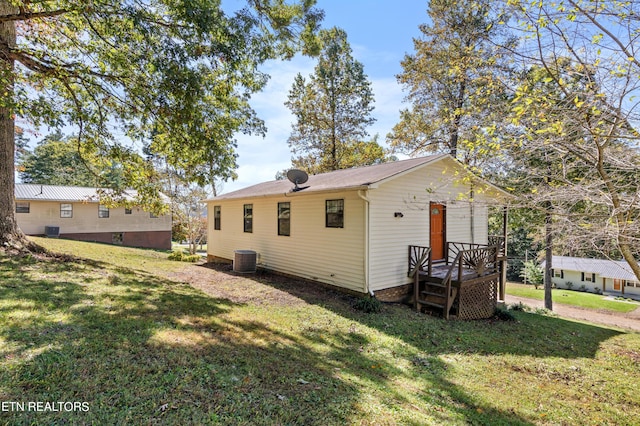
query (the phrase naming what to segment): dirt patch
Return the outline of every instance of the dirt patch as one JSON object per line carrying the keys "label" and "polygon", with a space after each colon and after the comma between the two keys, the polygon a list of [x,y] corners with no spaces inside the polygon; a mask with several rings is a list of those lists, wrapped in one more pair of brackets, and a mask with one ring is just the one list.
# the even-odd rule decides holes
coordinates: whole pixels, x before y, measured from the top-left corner
{"label": "dirt patch", "polygon": [[206,263],[197,265],[189,265],[179,272],[168,273],[167,277],[172,280],[187,283],[209,295],[216,298],[226,299],[234,303],[259,305],[268,304],[279,306],[295,306],[339,299],[351,299],[351,297],[325,287],[321,284],[312,282],[306,280],[283,276],[269,271],[260,270],[252,274],[242,274],[234,272],[230,264],[216,263]]}
{"label": "dirt patch", "polygon": [[[235,303],[260,305],[269,304],[275,306],[300,306],[308,304],[325,304],[337,301],[350,304],[355,300],[353,296],[337,291],[320,284],[302,279],[285,276],[260,269],[254,274],[241,274],[233,272],[231,264],[215,263],[206,263],[197,265],[187,265],[180,271],[167,274],[167,278],[188,284],[215,298],[225,299]],[[640,332],[640,308],[628,313],[618,313],[609,311],[585,309],[554,303],[553,313],[561,317],[575,319]],[[520,302],[534,308],[544,308],[544,301],[506,295],[506,304],[515,304]]]}

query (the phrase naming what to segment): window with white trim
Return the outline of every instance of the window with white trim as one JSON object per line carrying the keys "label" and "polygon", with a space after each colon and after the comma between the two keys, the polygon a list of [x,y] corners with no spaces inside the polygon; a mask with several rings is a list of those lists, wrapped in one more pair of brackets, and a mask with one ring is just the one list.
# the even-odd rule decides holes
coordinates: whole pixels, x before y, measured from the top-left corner
{"label": "window with white trim", "polygon": [[109,218],[109,208],[100,204],[98,206],[98,217],[101,218]]}
{"label": "window with white trim", "polygon": [[30,213],[30,202],[22,202],[16,201],[15,206],[16,204],[16,213]]}
{"label": "window with white trim", "polygon": [[60,206],[60,217],[63,218],[72,218],[73,216],[73,204],[67,203],[61,203]]}

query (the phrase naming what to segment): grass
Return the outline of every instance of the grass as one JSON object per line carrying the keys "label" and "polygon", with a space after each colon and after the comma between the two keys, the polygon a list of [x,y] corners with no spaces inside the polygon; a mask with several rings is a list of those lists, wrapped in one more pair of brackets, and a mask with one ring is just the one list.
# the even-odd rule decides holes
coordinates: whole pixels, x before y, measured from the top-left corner
{"label": "grass", "polygon": [[[607,299],[605,296],[591,293],[560,289],[552,289],[552,298],[554,302],[585,308],[606,310],[623,313],[628,313],[640,307],[640,304],[627,301],[619,301]],[[540,300],[544,300],[544,288],[537,289],[532,285],[508,283],[506,287],[507,294],[515,296]]]}
{"label": "grass", "polygon": [[[640,334],[514,310],[515,321],[447,321],[414,313],[404,306],[386,305],[375,315],[352,309],[353,298],[306,283],[264,273],[240,277],[221,267],[216,270],[166,260],[167,253],[57,240],[41,240],[48,247],[82,256],[89,260],[61,262],[31,257],[13,258],[0,254],[0,402],[87,402],[88,411],[1,411],[1,424],[178,424],[433,425],[634,424],[640,414]],[[188,276],[198,277],[198,289],[179,281]],[[215,282],[205,285],[204,275]]]}

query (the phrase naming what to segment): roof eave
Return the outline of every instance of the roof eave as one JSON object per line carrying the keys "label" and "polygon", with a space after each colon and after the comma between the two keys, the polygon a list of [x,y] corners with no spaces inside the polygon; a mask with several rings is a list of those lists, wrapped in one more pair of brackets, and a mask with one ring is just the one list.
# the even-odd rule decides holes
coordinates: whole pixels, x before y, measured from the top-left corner
{"label": "roof eave", "polygon": [[225,197],[224,195],[200,201],[202,203],[207,203],[231,200],[238,200],[255,199],[270,198],[285,197],[287,198],[300,196],[308,194],[339,193],[338,192],[354,191],[370,189],[377,187],[377,184],[363,184],[346,187],[338,188],[331,188],[307,191],[305,190],[284,192],[282,193],[276,193],[231,197]]}

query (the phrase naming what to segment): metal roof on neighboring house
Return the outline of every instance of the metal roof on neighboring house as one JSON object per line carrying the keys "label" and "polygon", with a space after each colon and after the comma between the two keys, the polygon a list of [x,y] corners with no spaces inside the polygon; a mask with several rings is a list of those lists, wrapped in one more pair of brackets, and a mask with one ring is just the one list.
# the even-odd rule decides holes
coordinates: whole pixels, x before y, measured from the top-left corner
{"label": "metal roof on neighboring house", "polygon": [[[445,159],[455,160],[448,154],[438,154],[429,156],[398,161],[394,161],[375,165],[345,169],[314,175],[310,175],[307,182],[299,186],[306,188],[300,194],[317,192],[347,190],[366,189],[403,174],[426,165]],[[235,191],[217,196],[211,200],[205,201],[273,196],[291,193],[292,183],[286,179],[266,182],[254,185]],[[505,194],[501,189],[494,187],[495,190]],[[489,186],[493,187],[489,182],[483,182]]]}
{"label": "metal roof on neighboring house", "polygon": [[[595,273],[605,278],[620,279],[630,281],[639,281],[626,261],[616,261],[605,259],[599,259],[581,258],[562,256],[553,256],[552,261],[552,269],[559,270],[566,270],[590,273]],[[544,268],[544,261],[542,265]]]}
{"label": "metal roof on neighboring house", "polygon": [[[15,183],[15,200],[27,200],[31,201],[40,200],[44,201],[95,202],[100,202],[100,191],[109,191],[108,189],[104,189],[88,187],[63,186]],[[132,200],[137,195],[137,191],[128,190],[123,194],[126,199]]]}

